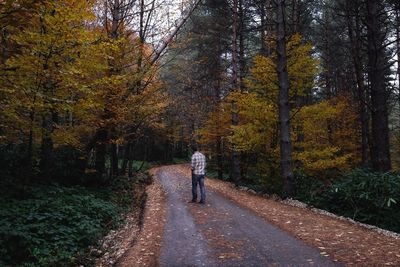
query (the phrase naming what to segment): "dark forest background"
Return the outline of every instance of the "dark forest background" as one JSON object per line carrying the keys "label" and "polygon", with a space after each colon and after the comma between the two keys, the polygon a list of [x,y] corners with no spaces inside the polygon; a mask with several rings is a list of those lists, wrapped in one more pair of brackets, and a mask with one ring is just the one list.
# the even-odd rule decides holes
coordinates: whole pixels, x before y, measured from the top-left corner
{"label": "dark forest background", "polygon": [[[143,189],[152,180],[146,172],[153,165],[190,161],[190,144],[197,142],[208,159],[208,176],[229,181],[264,193],[294,198],[323,209],[396,232],[400,232],[400,88],[400,5],[397,1],[347,0],[208,0],[189,2],[145,0],[67,1],[27,0],[9,1],[0,2],[0,265],[21,266],[54,266],[94,263],[88,256],[88,246],[95,246],[106,231],[118,224],[129,209],[140,207],[145,198]],[[165,15],[168,9],[180,6],[180,16]]]}

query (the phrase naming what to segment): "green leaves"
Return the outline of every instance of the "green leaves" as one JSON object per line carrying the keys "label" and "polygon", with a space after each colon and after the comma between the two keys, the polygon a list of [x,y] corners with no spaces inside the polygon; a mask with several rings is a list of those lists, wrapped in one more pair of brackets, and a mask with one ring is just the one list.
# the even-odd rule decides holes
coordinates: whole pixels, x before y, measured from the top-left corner
{"label": "green leaves", "polygon": [[390,207],[391,207],[391,204],[397,204],[397,201],[394,199],[390,197],[391,198],[388,198],[387,202],[387,206]]}
{"label": "green leaves", "polygon": [[337,214],[352,218],[358,221],[374,225],[398,232],[400,231],[400,213],[399,209],[400,193],[400,175],[393,173],[376,173],[361,169],[356,169],[331,182],[333,186],[322,186],[318,189],[313,191],[318,193],[313,195],[308,193],[312,189],[316,179],[311,177],[304,178],[298,181],[299,189],[298,196],[301,200],[306,201],[316,206],[333,212]]}
{"label": "green leaves", "polygon": [[80,187],[37,186],[28,189],[27,195],[31,197],[19,200],[8,198],[0,199],[0,256],[6,264],[14,264],[26,267],[29,261],[33,266],[68,265],[75,262],[77,253],[83,253],[89,245],[93,245],[104,232],[110,222],[117,222],[122,208],[109,201],[109,193],[91,190]]}

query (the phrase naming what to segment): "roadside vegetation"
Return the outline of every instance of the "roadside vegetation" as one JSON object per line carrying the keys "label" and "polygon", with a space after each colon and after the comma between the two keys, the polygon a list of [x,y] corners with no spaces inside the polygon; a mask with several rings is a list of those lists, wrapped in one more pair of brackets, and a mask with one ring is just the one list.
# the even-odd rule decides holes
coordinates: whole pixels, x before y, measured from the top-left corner
{"label": "roadside vegetation", "polygon": [[[95,183],[89,175],[78,177],[70,176],[71,181],[53,179],[52,182],[32,182],[28,184],[20,183],[20,180],[6,173],[2,173],[0,184],[0,266],[75,266],[79,265],[92,266],[98,255],[91,255],[92,249],[99,247],[103,236],[123,223],[124,215],[128,212],[135,212],[139,217],[145,200],[145,189],[151,180],[143,167],[143,171],[132,177],[116,177],[112,180],[101,183]],[[141,166],[141,162],[135,162],[135,166]],[[70,182],[74,180],[80,182]]]}
{"label": "roadside vegetation", "polygon": [[90,262],[86,255],[107,230],[117,226],[126,210],[140,208],[147,177],[144,172],[153,164],[180,163],[191,156],[190,145],[195,142],[207,156],[210,173],[216,177],[266,193],[299,199],[314,206],[394,231],[400,232],[400,3],[394,0],[230,0],[194,0],[179,4],[171,0],[5,0],[0,3],[0,265],[21,266],[65,266]]}

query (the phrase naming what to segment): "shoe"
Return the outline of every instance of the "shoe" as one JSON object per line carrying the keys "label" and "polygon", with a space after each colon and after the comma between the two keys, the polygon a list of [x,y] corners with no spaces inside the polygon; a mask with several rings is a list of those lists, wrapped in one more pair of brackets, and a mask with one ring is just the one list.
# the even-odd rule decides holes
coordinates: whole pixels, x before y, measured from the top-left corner
{"label": "shoe", "polygon": [[188,201],[188,203],[196,203],[196,200],[190,200],[192,201]]}
{"label": "shoe", "polygon": [[205,204],[205,201],[199,201],[199,204]]}

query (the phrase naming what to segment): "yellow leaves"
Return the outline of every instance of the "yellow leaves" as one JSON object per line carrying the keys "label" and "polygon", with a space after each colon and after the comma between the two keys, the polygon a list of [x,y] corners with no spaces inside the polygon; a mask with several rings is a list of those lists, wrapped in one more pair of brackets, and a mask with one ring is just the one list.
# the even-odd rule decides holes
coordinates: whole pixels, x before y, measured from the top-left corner
{"label": "yellow leaves", "polygon": [[311,56],[312,46],[310,43],[304,44],[301,43],[301,35],[296,34],[291,37],[288,43],[287,49],[288,51],[288,69],[290,80],[290,89],[293,95],[303,95],[311,90],[314,84],[314,80],[317,72],[318,61]]}
{"label": "yellow leaves", "polygon": [[[303,107],[297,118],[294,122],[294,139],[295,141],[300,133],[303,137],[304,141],[294,143],[295,151],[294,158],[302,162],[304,170],[314,175],[324,176],[329,169],[343,170],[347,170],[357,162],[358,156],[359,124],[357,120],[357,113],[355,109],[355,105],[349,96],[340,96],[329,100],[322,101],[316,104]],[[301,132],[295,127],[300,126]]]}
{"label": "yellow leaves", "polygon": [[206,125],[195,133],[202,138],[198,141],[203,144],[207,144],[206,149],[207,154],[211,156],[216,151],[212,150],[207,151],[207,148],[211,148],[218,142],[225,142],[231,133],[231,127],[230,129],[231,123],[231,107],[230,103],[222,103],[215,107],[214,111],[210,113],[205,124]]}
{"label": "yellow leaves", "polygon": [[[158,81],[157,66],[148,64],[148,58],[153,49],[148,45],[141,43],[138,37],[124,25],[119,26],[119,38],[107,36],[102,26],[96,23],[93,5],[97,0],[65,0],[55,1],[43,0],[32,6],[22,31],[18,24],[14,28],[7,24],[10,39],[18,51],[10,55],[2,69],[12,70],[0,77],[0,92],[2,112],[0,119],[3,138],[13,142],[26,142],[32,132],[34,144],[39,143],[44,130],[51,134],[55,146],[66,144],[79,148],[92,137],[99,127],[105,128],[113,138],[110,142],[121,144],[138,132],[151,128],[156,129],[165,127],[161,119],[162,115],[171,99],[161,90],[163,85]],[[51,126],[42,127],[44,118],[53,118]]]}
{"label": "yellow leaves", "polygon": [[[294,148],[294,158],[302,163],[302,167],[305,171],[313,174],[322,175],[329,169],[337,169],[344,170],[350,167],[356,160],[358,134],[357,115],[354,105],[346,95],[303,107],[292,119],[292,132]],[[238,104],[241,124],[232,129],[234,133],[229,139],[241,149],[247,151],[255,151],[264,147],[264,153],[267,148],[277,147],[277,98],[278,90],[276,68],[275,64],[276,54],[267,57],[259,55],[254,58],[254,66],[250,69],[251,75],[246,81],[248,88],[255,93],[239,96],[234,96]],[[288,69],[290,85],[290,97],[293,106],[298,106],[299,97],[308,95],[313,87],[318,68],[318,61],[311,56],[312,44],[303,43],[300,35],[296,34],[291,37],[287,44]],[[272,149],[268,152],[269,156],[278,160],[276,151]]]}
{"label": "yellow leaves", "polygon": [[324,176],[325,172],[332,169],[339,170],[345,170],[349,169],[349,160],[352,156],[349,154],[343,154],[339,147],[332,146],[328,146],[323,148],[314,147],[314,149],[301,152],[295,154],[295,159],[301,161],[303,165],[304,170],[308,173],[313,175],[317,175]]}
{"label": "yellow leaves", "polygon": [[234,133],[229,139],[231,143],[235,144],[235,148],[240,151],[253,151],[260,146],[263,142],[263,135],[266,133],[260,132],[260,131],[256,126],[250,123],[249,124],[236,126],[232,126],[232,129]]}
{"label": "yellow leaves", "polygon": [[80,137],[75,130],[76,129],[70,129],[73,127],[59,127],[53,132],[52,137],[55,147],[67,145],[67,146],[71,146],[77,148],[84,149],[84,145],[80,142]]}
{"label": "yellow leaves", "polygon": [[[279,157],[279,142],[277,98],[278,90],[275,60],[276,55],[272,53],[271,57],[259,56],[254,57],[254,66],[250,69],[251,75],[245,82],[250,92],[232,92],[225,99],[218,110],[213,113],[200,133],[203,143],[214,144],[218,138],[227,141],[237,149],[250,154],[255,153],[259,157],[265,159],[262,167],[264,171],[273,173],[273,169],[278,167]],[[329,170],[347,170],[357,162],[358,144],[359,136],[356,106],[352,101],[350,96],[341,96],[304,106],[298,111],[293,108],[291,121],[292,129],[293,157],[295,161],[300,162],[299,167],[309,174],[324,177]],[[312,45],[302,43],[300,35],[293,35],[288,43],[288,65],[291,103],[293,107],[300,106],[300,99],[310,94],[313,87],[318,68],[318,61],[311,56]],[[239,118],[239,125],[231,126],[232,101],[234,102]]]}
{"label": "yellow leaves", "polygon": [[[208,119],[206,128],[201,131],[203,138],[207,142],[222,136],[237,148],[236,149],[248,152],[257,152],[266,153],[275,156],[278,143],[277,120],[277,102],[278,90],[276,66],[275,63],[276,55],[275,53],[268,57],[259,55],[254,58],[254,64],[250,71],[251,75],[245,81],[246,85],[250,92],[233,92],[226,98],[222,106],[220,117],[226,118],[224,122],[220,122],[221,128],[225,129],[224,134],[214,134],[221,129],[215,126],[215,114],[213,120]],[[288,67],[290,83],[290,96],[293,102],[297,99],[296,97],[305,95],[312,89],[317,69],[317,62],[311,55],[312,46],[309,44],[303,44],[300,35],[293,35],[288,42]],[[230,103],[235,102],[239,116],[239,125],[231,127],[230,115],[232,107]]]}
{"label": "yellow leaves", "polygon": [[247,79],[246,82],[247,86],[256,92],[265,99],[266,99],[272,103],[276,101],[278,90],[277,80],[276,67],[273,58],[269,57],[266,57],[259,55],[254,58],[254,67],[250,69],[251,75],[250,79]]}
{"label": "yellow leaves", "polygon": [[235,93],[231,93],[228,98],[230,100],[235,100],[235,102],[239,111],[239,117],[240,125],[232,127],[233,134],[228,138],[235,146],[238,150],[247,151],[253,151],[263,146],[269,145],[269,143],[276,128],[276,111],[275,107],[259,97],[256,93],[241,93],[237,92]]}
{"label": "yellow leaves", "polygon": [[[290,94],[291,98],[304,95],[312,89],[317,71],[318,61],[311,56],[312,44],[303,44],[300,35],[296,34],[291,37],[288,42],[287,47],[288,68],[290,87]],[[275,103],[277,98],[278,90],[276,67],[275,62],[276,54],[273,54],[269,57],[259,55],[254,58],[254,66],[250,69],[251,77],[245,81],[247,86],[271,103]]]}

